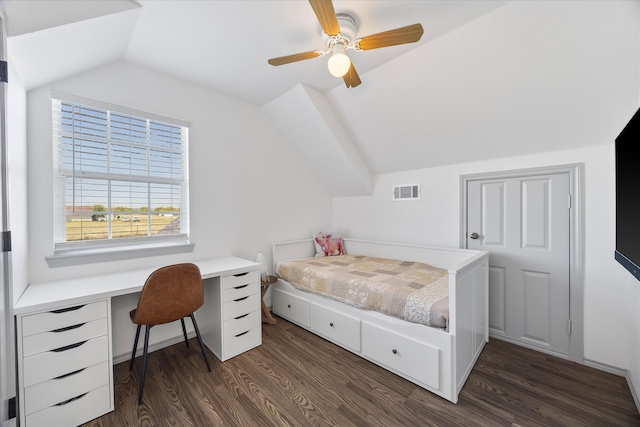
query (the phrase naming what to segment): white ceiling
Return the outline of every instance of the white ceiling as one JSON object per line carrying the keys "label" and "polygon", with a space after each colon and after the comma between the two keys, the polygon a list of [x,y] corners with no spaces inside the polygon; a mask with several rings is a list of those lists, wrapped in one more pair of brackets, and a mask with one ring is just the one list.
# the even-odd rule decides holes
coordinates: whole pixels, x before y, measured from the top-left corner
{"label": "white ceiling", "polygon": [[329,75],[324,57],[273,67],[266,59],[323,48],[319,25],[307,0],[260,1],[82,0],[3,0],[9,37],[9,56],[27,90],[113,62],[126,61],[186,80],[264,107],[291,91],[322,94],[340,122],[340,133],[351,139],[346,144],[355,148],[371,175],[606,143],[638,103],[640,1],[518,1],[452,0],[396,1],[334,0],[335,11],[350,13],[356,20],[359,37],[420,22],[425,33],[418,43],[350,54],[364,84],[348,90],[341,79]]}
{"label": "white ceiling", "polygon": [[[194,1],[142,0],[137,2],[76,0],[5,0],[7,24],[13,45],[12,56],[28,89],[119,59],[125,60],[203,85],[262,106],[301,82],[323,91],[344,85],[341,78],[331,77],[326,68],[327,57],[274,67],[266,62],[270,58],[324,48],[319,25],[308,1]],[[338,1],[333,3],[336,11],[350,13],[356,20],[359,37],[420,22],[426,31],[419,43],[364,52],[351,51],[353,62],[360,75],[468,22],[500,5],[505,1]]]}

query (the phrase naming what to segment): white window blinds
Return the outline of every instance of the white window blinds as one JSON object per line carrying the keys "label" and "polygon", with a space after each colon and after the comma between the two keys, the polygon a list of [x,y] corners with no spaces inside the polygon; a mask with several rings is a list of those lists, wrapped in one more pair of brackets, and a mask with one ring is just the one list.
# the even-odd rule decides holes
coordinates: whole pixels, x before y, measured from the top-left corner
{"label": "white window blinds", "polygon": [[54,196],[54,240],[57,253],[73,250],[121,246],[167,244],[173,242],[188,242],[189,226],[188,203],[188,127],[148,117],[143,113],[120,112],[113,109],[53,98]]}

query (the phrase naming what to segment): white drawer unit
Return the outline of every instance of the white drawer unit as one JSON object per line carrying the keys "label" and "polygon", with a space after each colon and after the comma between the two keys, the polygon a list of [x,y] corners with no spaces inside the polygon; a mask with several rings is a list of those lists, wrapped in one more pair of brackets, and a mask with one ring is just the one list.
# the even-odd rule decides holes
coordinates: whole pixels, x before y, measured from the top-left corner
{"label": "white drawer unit", "polygon": [[45,426],[73,426],[83,423],[113,410],[113,378],[111,360],[111,324],[110,299],[57,309],[17,317],[19,397],[20,407],[20,425],[28,427]]}
{"label": "white drawer unit", "polygon": [[[30,284],[14,306],[16,333],[19,419],[17,424],[23,427],[38,427],[77,426],[114,410],[113,379],[113,352],[111,298],[138,293],[155,267],[138,270],[64,279]],[[199,327],[204,343],[223,361],[262,344],[259,263],[230,256],[195,261],[202,275],[205,295],[203,307],[197,311]],[[127,317],[121,320],[130,328],[131,324]],[[129,361],[130,350],[126,349],[126,356]]]}
{"label": "white drawer unit", "polygon": [[214,326],[208,330],[202,332],[204,340],[208,346],[222,362],[262,344],[261,314],[259,272],[255,270],[219,277],[219,286],[214,286],[206,290],[205,301],[206,307],[199,311],[198,315],[203,317],[214,317],[208,321]]}
{"label": "white drawer unit", "polygon": [[413,378],[435,389],[440,389],[440,350],[432,346],[398,334],[381,327],[362,321],[362,354],[390,370],[400,374],[409,375]]}
{"label": "white drawer unit", "polygon": [[360,352],[360,321],[359,319],[315,303],[310,304],[309,318],[311,330],[335,343],[352,350],[352,351]]}
{"label": "white drawer unit", "polygon": [[275,289],[273,295],[273,312],[278,315],[304,327],[309,327],[309,300],[288,293],[279,289]]}

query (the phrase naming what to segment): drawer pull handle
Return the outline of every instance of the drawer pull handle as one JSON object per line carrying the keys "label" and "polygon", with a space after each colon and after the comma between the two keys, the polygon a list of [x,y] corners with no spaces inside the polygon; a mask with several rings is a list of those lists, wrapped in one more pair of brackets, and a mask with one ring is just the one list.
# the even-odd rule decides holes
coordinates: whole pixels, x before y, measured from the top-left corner
{"label": "drawer pull handle", "polygon": [[395,354],[399,353],[398,352],[397,349],[392,349],[392,353]]}
{"label": "drawer pull handle", "polygon": [[62,352],[73,349],[79,347],[88,341],[86,340],[81,342],[80,342],[62,347],[55,349],[54,349],[50,351],[57,352]]}
{"label": "drawer pull handle", "polygon": [[235,335],[235,337],[239,337],[248,333],[250,331],[247,331],[243,332],[239,334]]}
{"label": "drawer pull handle", "polygon": [[331,322],[329,323],[330,327],[333,327],[335,325],[333,324],[335,323]]}
{"label": "drawer pull handle", "polygon": [[51,313],[58,314],[74,311],[78,310],[84,307],[84,305],[79,305],[77,306],[64,308],[50,311]]}
{"label": "drawer pull handle", "polygon": [[245,314],[244,314],[234,318],[234,320],[237,320],[245,317],[249,315],[249,313]]}
{"label": "drawer pull handle", "polygon": [[246,272],[242,273],[234,274],[234,277],[241,277],[248,274],[248,272]]}
{"label": "drawer pull handle", "polygon": [[63,332],[79,328],[86,324],[87,323],[82,323],[80,324],[74,325],[62,328],[56,329],[49,332],[57,333],[62,332]]}
{"label": "drawer pull handle", "polygon": [[75,397],[69,399],[65,401],[59,403],[53,406],[63,406],[76,400],[80,399],[85,396],[88,392]]}
{"label": "drawer pull handle", "polygon": [[53,378],[55,380],[57,380],[62,379],[79,373],[85,370],[87,368],[83,368],[69,373]]}
{"label": "drawer pull handle", "polygon": [[233,288],[236,289],[241,289],[246,287],[250,285],[247,284],[243,284],[245,285],[238,286]]}
{"label": "drawer pull handle", "polygon": [[289,308],[290,310],[291,306],[290,303],[289,305],[288,303],[287,308]]}
{"label": "drawer pull handle", "polygon": [[234,300],[234,302],[237,302],[242,301],[250,297],[248,296],[244,296],[246,297],[239,298]]}

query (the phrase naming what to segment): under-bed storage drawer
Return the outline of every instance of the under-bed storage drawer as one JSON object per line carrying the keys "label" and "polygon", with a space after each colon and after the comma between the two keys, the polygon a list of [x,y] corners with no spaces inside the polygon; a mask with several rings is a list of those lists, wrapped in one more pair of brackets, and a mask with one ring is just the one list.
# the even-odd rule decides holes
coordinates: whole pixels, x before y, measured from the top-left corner
{"label": "under-bed storage drawer", "polygon": [[360,342],[360,320],[356,318],[336,311],[327,307],[313,303],[310,303],[310,328],[322,336],[338,344],[359,352],[361,347]]}
{"label": "under-bed storage drawer", "polygon": [[439,374],[440,370],[440,350],[432,346],[398,334],[391,331],[363,321],[362,326],[362,353],[366,356],[386,367],[397,372],[410,376],[416,380],[436,389],[440,388]]}
{"label": "under-bed storage drawer", "polygon": [[273,312],[280,316],[289,320],[302,326],[309,327],[309,300],[288,293],[279,289],[275,289],[273,295]]}

